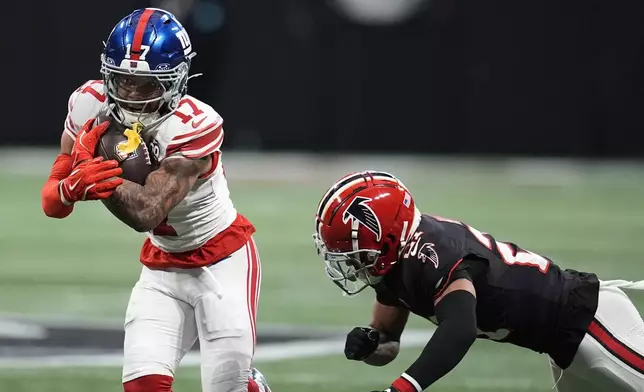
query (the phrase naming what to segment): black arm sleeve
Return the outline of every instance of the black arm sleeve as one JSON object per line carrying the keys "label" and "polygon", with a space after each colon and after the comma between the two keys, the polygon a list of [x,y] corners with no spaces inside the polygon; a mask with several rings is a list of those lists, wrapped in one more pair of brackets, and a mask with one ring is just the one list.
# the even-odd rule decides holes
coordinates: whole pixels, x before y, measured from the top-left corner
{"label": "black arm sleeve", "polygon": [[406,375],[414,379],[423,390],[451,371],[463,358],[477,337],[476,308],[476,298],[469,292],[462,290],[457,290],[448,294],[436,305],[435,312],[439,322],[437,329],[417,360],[406,370]]}

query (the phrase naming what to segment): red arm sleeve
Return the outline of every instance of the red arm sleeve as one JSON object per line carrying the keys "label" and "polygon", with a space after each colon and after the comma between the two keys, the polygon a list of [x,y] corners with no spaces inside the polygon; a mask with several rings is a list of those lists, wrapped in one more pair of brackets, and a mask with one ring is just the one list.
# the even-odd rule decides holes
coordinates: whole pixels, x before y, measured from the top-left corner
{"label": "red arm sleeve", "polygon": [[45,214],[49,217],[62,219],[68,216],[73,211],[73,205],[68,206],[63,203],[60,197],[58,189],[59,183],[71,173],[72,169],[72,157],[68,154],[59,154],[54,163],[47,181],[43,187],[41,192],[42,202],[42,208]]}

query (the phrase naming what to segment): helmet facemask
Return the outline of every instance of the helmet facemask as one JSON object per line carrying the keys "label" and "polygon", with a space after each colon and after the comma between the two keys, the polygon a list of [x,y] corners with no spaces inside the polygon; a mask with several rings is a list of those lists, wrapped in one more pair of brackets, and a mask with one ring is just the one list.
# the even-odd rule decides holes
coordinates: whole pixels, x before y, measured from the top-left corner
{"label": "helmet facemask", "polygon": [[186,94],[190,59],[194,56],[194,52],[187,56],[187,61],[182,63],[170,70],[148,70],[146,65],[139,66],[134,70],[118,67],[108,62],[103,54],[101,71],[111,105],[110,109],[115,118],[125,126],[131,126],[135,123],[142,123],[147,130],[160,123],[176,110],[180,99]]}
{"label": "helmet facemask", "polygon": [[377,284],[382,278],[371,273],[381,253],[379,250],[360,250],[345,252],[337,252],[329,251],[320,237],[314,233],[313,237],[318,253],[323,259],[325,263],[325,269],[328,278],[332,280],[347,296],[353,296],[359,293],[369,286]]}

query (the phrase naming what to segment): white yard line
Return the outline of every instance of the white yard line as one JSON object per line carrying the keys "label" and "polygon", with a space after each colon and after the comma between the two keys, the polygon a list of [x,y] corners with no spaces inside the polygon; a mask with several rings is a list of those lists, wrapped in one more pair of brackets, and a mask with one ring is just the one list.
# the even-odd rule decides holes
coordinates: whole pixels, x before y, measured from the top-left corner
{"label": "white yard line", "polygon": [[[325,339],[297,342],[259,345],[256,352],[254,362],[271,362],[296,359],[303,359],[333,355],[342,356],[344,344],[344,339]],[[0,358],[0,369],[27,369],[50,368],[81,367],[120,367],[122,363],[122,354],[77,355],[56,355],[25,358]],[[424,346],[431,336],[432,330],[409,330],[403,334],[401,342],[402,347],[415,347]],[[199,366],[201,361],[199,353],[190,352],[184,357],[181,367],[190,367]]]}

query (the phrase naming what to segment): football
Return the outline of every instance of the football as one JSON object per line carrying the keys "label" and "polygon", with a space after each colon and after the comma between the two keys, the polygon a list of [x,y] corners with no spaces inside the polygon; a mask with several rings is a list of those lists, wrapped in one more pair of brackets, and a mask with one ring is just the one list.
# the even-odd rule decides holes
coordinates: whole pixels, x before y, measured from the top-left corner
{"label": "football", "polygon": [[95,156],[100,156],[107,160],[113,159],[119,162],[119,166],[123,171],[121,177],[144,186],[147,177],[152,171],[156,169],[156,165],[152,161],[147,146],[144,141],[140,136],[137,130],[128,128],[112,118],[99,118],[96,123],[97,125],[106,120],[110,121],[108,129],[102,136],[96,148]]}

